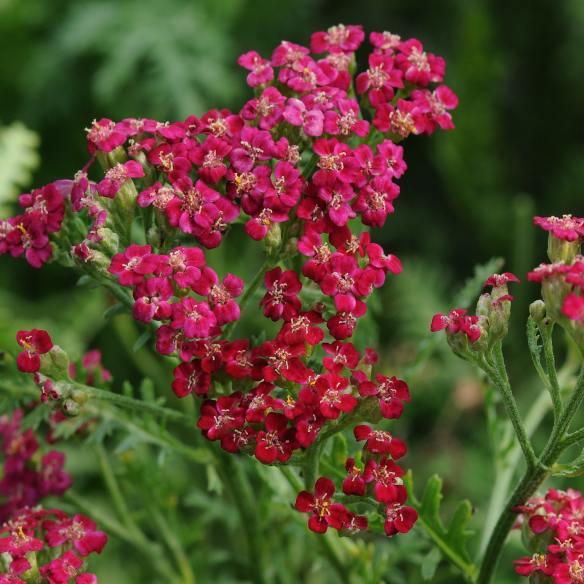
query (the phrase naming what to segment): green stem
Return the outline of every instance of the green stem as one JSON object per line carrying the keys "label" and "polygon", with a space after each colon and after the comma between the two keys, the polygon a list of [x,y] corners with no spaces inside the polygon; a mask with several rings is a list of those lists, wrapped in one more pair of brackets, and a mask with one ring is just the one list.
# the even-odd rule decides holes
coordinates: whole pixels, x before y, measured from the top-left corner
{"label": "green stem", "polygon": [[269,581],[266,575],[266,565],[264,549],[264,540],[262,536],[260,521],[256,510],[257,502],[248,478],[241,464],[240,460],[232,455],[221,456],[217,469],[221,476],[223,483],[229,488],[233,500],[239,512],[242,527],[245,532],[248,554],[248,567],[250,579],[257,584],[263,584]]}
{"label": "green stem", "polygon": [[528,468],[534,468],[538,460],[525,430],[518,407],[509,382],[504,359],[501,342],[499,342],[493,353],[494,359],[494,365],[486,364],[483,368],[494,384],[499,388],[507,414],[512,424],[526,461]]}
{"label": "green stem", "polygon": [[[503,463],[496,474],[495,483],[491,491],[491,496],[485,516],[485,520],[480,547],[480,555],[484,554],[485,550],[494,527],[508,496],[510,484],[519,464],[522,452],[518,444],[515,444],[511,451],[507,455]],[[540,424],[550,407],[550,400],[547,393],[541,393],[539,397],[529,411],[525,419],[525,426],[527,435],[531,437]]]}
{"label": "green stem", "polygon": [[91,399],[109,402],[121,407],[135,411],[147,413],[180,423],[192,428],[195,423],[194,419],[176,410],[158,405],[153,403],[136,399],[128,396],[96,388],[74,382],[66,382],[66,385],[81,392]]}
{"label": "green stem", "polygon": [[572,420],[584,401],[584,367],[582,367],[575,388],[567,405],[554,428],[541,456],[534,467],[528,467],[501,514],[494,529],[481,564],[481,568],[477,582],[481,584],[489,584],[494,573],[504,544],[516,518],[515,508],[530,498],[539,486],[551,473],[551,467],[557,460],[565,448],[563,440]]}
{"label": "green stem", "polygon": [[136,342],[140,336],[136,323],[131,315],[124,314],[113,320],[113,326],[119,339],[126,352],[127,356],[144,378],[150,378],[161,392],[163,389],[170,390],[169,373],[160,359],[160,355],[156,353],[153,354],[148,347],[144,347],[139,351],[134,349]]}
{"label": "green stem", "polygon": [[313,174],[314,170],[316,167],[320,157],[315,153],[314,153],[307,163],[303,171],[303,173],[304,177],[308,180],[311,176]]}
{"label": "green stem", "polygon": [[278,467],[296,494],[304,490],[302,483],[291,468],[284,465],[278,466]]}
{"label": "green stem", "polygon": [[182,584],[195,584],[195,577],[191,567],[190,563],[179,539],[170,527],[161,512],[156,507],[151,507],[150,509],[155,523],[167,546],[171,552],[180,571],[182,578],[181,580]]}
{"label": "green stem", "polygon": [[97,444],[95,448],[103,477],[118,516],[128,530],[135,536],[139,537],[142,535],[140,530],[133,519],[110,463],[109,457],[105,449],[102,444]]}
{"label": "green stem", "polygon": [[560,396],[560,388],[556,371],[552,337],[553,329],[553,324],[549,326],[549,328],[544,325],[539,326],[543,343],[544,357],[546,365],[547,377],[549,380],[549,389],[553,404],[554,410],[554,415],[556,420],[561,414],[562,410],[562,404]]}
{"label": "green stem", "polygon": [[540,352],[541,354],[541,348],[539,344],[539,338],[541,335],[538,325],[530,315],[527,324],[527,332],[528,346],[534,367],[540,379],[552,398],[554,407],[554,420],[561,414],[561,399],[558,399],[558,396],[554,396],[554,391],[551,385],[550,380],[541,363]]}
{"label": "green stem", "polygon": [[344,584],[350,584],[350,571],[343,561],[336,545],[335,546],[337,540],[332,539],[335,535],[330,532],[322,535],[314,535],[317,539],[323,551],[331,564],[337,573],[340,582]]}
{"label": "green stem", "polygon": [[69,491],[62,497],[76,508],[85,513],[97,521],[99,525],[105,529],[109,534],[114,535],[137,549],[144,558],[149,561],[165,582],[177,584],[181,584],[181,579],[176,574],[167,560],[162,550],[158,545],[142,536],[130,532],[121,525],[106,514],[102,512],[90,501],[71,491]]}
{"label": "green stem", "polygon": [[[112,421],[121,426],[131,434],[142,439],[146,442],[175,451],[185,457],[199,464],[209,464],[212,460],[210,451],[190,447],[168,434],[155,434],[148,428],[141,426],[133,419],[129,419],[123,415],[115,408],[101,406],[97,407],[88,402],[84,407],[84,412],[89,418],[94,417]],[[141,411],[157,414],[170,418],[192,429],[194,428],[194,422],[192,418],[174,410],[165,408],[99,389],[68,382],[85,392],[89,388],[93,397],[127,409]],[[38,388],[25,383],[16,388],[0,380],[0,391],[20,396],[26,394],[33,399],[38,398]]]}
{"label": "green stem", "polygon": [[567,434],[563,440],[563,444],[566,448],[575,444],[576,444],[584,439],[584,427],[578,430]]}
{"label": "green stem", "polygon": [[314,443],[306,452],[305,456],[306,456],[303,468],[304,476],[305,489],[309,491],[313,490],[318,475],[320,456],[324,442],[320,440]]}

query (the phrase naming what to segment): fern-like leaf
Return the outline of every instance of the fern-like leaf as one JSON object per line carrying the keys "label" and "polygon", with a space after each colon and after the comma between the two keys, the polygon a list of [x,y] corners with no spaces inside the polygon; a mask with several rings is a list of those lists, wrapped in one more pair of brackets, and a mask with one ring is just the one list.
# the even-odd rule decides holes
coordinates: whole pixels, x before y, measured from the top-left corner
{"label": "fern-like leaf", "polygon": [[12,203],[21,191],[21,188],[25,187],[31,183],[33,171],[38,167],[39,161],[38,149],[39,139],[36,133],[27,128],[19,122],[15,122],[7,126],[0,127],[0,213],[7,203]]}
{"label": "fern-like leaf", "polygon": [[473,564],[466,548],[468,540],[473,533],[467,528],[472,516],[472,506],[468,500],[461,501],[456,508],[448,524],[444,525],[440,511],[440,506],[443,498],[442,489],[442,479],[435,474],[428,480],[421,500],[417,499],[414,492],[413,479],[411,472],[405,478],[411,503],[418,513],[420,524],[448,560],[461,571],[466,579],[471,583],[475,580],[477,573],[477,566]]}

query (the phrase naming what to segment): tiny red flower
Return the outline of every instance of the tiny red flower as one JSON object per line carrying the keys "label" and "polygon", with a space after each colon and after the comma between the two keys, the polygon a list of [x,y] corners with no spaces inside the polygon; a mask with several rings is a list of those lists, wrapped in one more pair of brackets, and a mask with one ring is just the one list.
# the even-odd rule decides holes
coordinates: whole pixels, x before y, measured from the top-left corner
{"label": "tiny red flower", "polygon": [[357,441],[366,441],[365,448],[370,452],[376,454],[387,454],[391,455],[393,459],[398,459],[405,455],[407,449],[404,442],[392,436],[389,432],[381,430],[373,430],[369,425],[357,425],[354,429],[354,434]]}
{"label": "tiny red flower", "polygon": [[18,344],[24,349],[17,357],[17,365],[20,371],[24,372],[33,373],[39,371],[41,363],[40,355],[45,354],[50,351],[53,346],[52,340],[46,331],[38,329],[33,329],[29,331],[18,331],[16,337]]}
{"label": "tiny red flower", "polygon": [[255,457],[264,464],[272,464],[277,460],[280,462],[286,462],[290,457],[294,447],[293,434],[293,430],[288,427],[288,419],[282,414],[271,412],[266,417],[264,424],[266,430],[260,430],[256,437]]}
{"label": "tiny red flower", "polygon": [[397,533],[406,533],[411,530],[418,518],[418,513],[414,508],[398,503],[391,503],[386,507],[384,527],[385,532],[389,537]]}
{"label": "tiny red flower", "polygon": [[331,502],[335,489],[334,483],[329,479],[325,477],[320,477],[316,482],[313,494],[307,491],[303,491],[298,494],[295,505],[296,509],[301,512],[310,513],[308,524],[310,530],[319,533],[325,533],[330,526],[336,529],[341,529],[343,524],[346,513],[346,509],[343,505]]}

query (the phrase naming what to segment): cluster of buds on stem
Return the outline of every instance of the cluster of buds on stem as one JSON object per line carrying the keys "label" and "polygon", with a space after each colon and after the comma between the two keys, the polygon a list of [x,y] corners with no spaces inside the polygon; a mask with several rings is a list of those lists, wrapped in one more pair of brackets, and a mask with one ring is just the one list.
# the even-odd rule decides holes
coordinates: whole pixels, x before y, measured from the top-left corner
{"label": "cluster of buds on stem", "polygon": [[[346,466],[361,495],[372,489],[375,504],[383,505],[386,534],[408,530],[415,519],[413,510],[403,506],[406,496],[395,460],[405,453],[405,446],[388,432],[360,424],[399,417],[410,394],[404,381],[374,373],[377,356],[371,349],[359,350],[351,341],[371,294],[402,269],[399,259],[372,241],[368,228],[383,227],[400,191],[397,181],[406,170],[401,143],[407,136],[454,128],[449,111],[457,106],[457,97],[443,83],[445,60],[425,51],[420,41],[386,33],[372,33],[368,68],[357,75],[355,53],[365,38],[362,27],[340,25],[312,35],[309,47],[283,41],[268,60],[252,50],[238,58],[256,95],[237,113],[218,108],[173,124],[147,119],[97,120],[87,133],[91,161],[72,179],[20,198],[26,212],[1,224],[0,253],[23,254],[36,266],[50,259],[49,235],[57,258],[108,285],[131,306],[134,318],[155,330],[157,352],[178,360],[171,386],[179,399],[193,394],[203,399],[197,424],[207,439],[219,442],[225,451],[249,453],[265,464],[284,464],[296,455],[300,460],[338,430],[353,426],[358,440],[365,440],[362,472],[350,461]],[[209,265],[204,250],[222,245],[239,223],[250,240],[262,242],[268,259],[250,284],[235,274],[219,274]],[[231,339],[247,302],[258,302],[264,316],[280,326],[274,337],[253,343],[249,338]],[[349,512],[333,526],[350,531],[364,524]],[[317,483],[316,501],[330,496],[332,487],[326,478]],[[106,174],[97,181],[89,178],[94,160],[102,165]],[[33,225],[44,235],[41,243],[35,243]],[[254,296],[263,283],[263,295]]]}
{"label": "cluster of buds on stem", "polygon": [[482,294],[478,300],[475,315],[469,315],[465,309],[453,309],[448,314],[438,313],[434,315],[429,329],[433,332],[445,330],[448,341],[454,352],[462,357],[474,358],[477,354],[491,349],[495,343],[502,340],[507,334],[513,296],[509,294],[508,284],[512,282],[519,283],[519,278],[508,271],[502,274],[493,274],[485,282],[483,287],[492,289]]}
{"label": "cluster of buds on stem", "polygon": [[[549,232],[548,254],[551,264],[542,264],[526,275],[529,281],[542,283],[542,299],[531,304],[530,313],[536,322],[541,323],[547,318],[549,322],[557,322],[569,332],[580,347],[584,347],[584,257],[579,253],[584,235],[584,219],[566,215],[562,217],[534,217],[534,223]],[[519,282],[518,278],[509,272],[487,278],[485,285],[492,288],[491,292],[480,297],[476,309],[476,315],[468,315],[465,309],[454,309],[448,314],[437,313],[432,319],[431,332],[446,330],[448,341],[455,353],[472,359],[476,354],[490,350],[496,342],[500,341],[507,335],[512,297],[508,292],[508,282]]]}

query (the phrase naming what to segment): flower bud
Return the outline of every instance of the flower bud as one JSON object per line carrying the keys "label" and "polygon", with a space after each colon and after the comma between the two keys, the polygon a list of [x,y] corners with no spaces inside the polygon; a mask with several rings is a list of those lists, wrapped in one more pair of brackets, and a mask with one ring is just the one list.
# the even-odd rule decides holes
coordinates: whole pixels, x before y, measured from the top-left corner
{"label": "flower bud", "polygon": [[379,423],[382,418],[379,406],[379,401],[375,397],[371,396],[360,400],[358,407],[355,411],[356,416],[361,420],[371,423]]}
{"label": "flower bud", "polygon": [[107,227],[97,228],[97,235],[99,236],[101,245],[103,246],[105,250],[108,254],[113,255],[118,252],[119,248],[119,235]]}
{"label": "flower bud", "polygon": [[79,415],[81,409],[79,404],[72,399],[66,399],[62,402],[61,409],[64,414],[69,417],[74,417]]}
{"label": "flower bud", "polygon": [[54,345],[49,351],[41,356],[41,363],[40,372],[47,377],[56,381],[69,379],[69,358],[66,352],[58,345]]}
{"label": "flower bud", "polygon": [[479,316],[488,317],[492,309],[492,303],[493,305],[491,294],[485,293],[479,297],[476,308],[476,315]]}
{"label": "flower bud", "polygon": [[269,255],[274,255],[279,249],[282,241],[282,237],[280,225],[277,223],[272,223],[264,240],[264,246]]}
{"label": "flower bud", "polygon": [[569,241],[555,237],[550,232],[548,239],[548,243],[547,254],[551,262],[556,263],[562,262],[569,264],[573,262],[575,258],[579,253],[580,249],[580,242],[578,238],[574,241]]}
{"label": "flower bud", "polygon": [[147,242],[154,247],[160,247],[161,241],[161,236],[160,231],[157,227],[153,226],[148,229],[147,236]]}
{"label": "flower bud", "polygon": [[89,397],[88,395],[84,390],[74,389],[71,395],[71,399],[78,404],[81,405],[85,404],[88,401]]}
{"label": "flower bud", "polygon": [[124,148],[119,146],[107,153],[106,156],[108,164],[108,168],[112,168],[118,164],[122,164],[126,162],[128,158],[127,154]]}
{"label": "flower bud", "polygon": [[546,306],[543,300],[536,300],[530,304],[529,308],[529,312],[534,321],[538,323],[544,319],[546,315]]}
{"label": "flower bud", "polygon": [[562,275],[553,275],[545,279],[542,283],[542,295],[545,303],[547,316],[556,321],[564,320],[561,311],[564,300],[567,294],[569,293],[571,286],[567,283]]}

